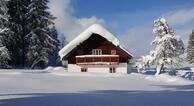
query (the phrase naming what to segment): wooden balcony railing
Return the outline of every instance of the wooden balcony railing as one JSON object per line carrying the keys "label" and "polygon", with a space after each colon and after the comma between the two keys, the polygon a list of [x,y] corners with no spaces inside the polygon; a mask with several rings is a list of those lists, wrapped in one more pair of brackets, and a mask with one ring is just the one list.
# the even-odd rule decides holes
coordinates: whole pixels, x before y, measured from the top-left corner
{"label": "wooden balcony railing", "polygon": [[76,64],[81,65],[106,65],[119,64],[119,55],[79,55],[81,56],[76,56]]}

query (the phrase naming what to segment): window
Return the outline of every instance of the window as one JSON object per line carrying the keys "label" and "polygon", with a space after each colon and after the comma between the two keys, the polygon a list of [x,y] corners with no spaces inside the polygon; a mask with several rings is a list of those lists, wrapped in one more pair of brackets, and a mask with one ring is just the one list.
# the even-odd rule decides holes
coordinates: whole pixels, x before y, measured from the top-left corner
{"label": "window", "polygon": [[102,54],[110,54],[110,50],[104,50],[103,49]]}
{"label": "window", "polygon": [[93,55],[102,55],[102,50],[100,49],[93,49],[92,52]]}
{"label": "window", "polygon": [[109,72],[112,73],[116,73],[116,68],[114,67],[110,67]]}
{"label": "window", "polygon": [[111,50],[111,55],[116,55],[116,50]]}
{"label": "window", "polygon": [[87,68],[81,68],[81,72],[87,72]]}

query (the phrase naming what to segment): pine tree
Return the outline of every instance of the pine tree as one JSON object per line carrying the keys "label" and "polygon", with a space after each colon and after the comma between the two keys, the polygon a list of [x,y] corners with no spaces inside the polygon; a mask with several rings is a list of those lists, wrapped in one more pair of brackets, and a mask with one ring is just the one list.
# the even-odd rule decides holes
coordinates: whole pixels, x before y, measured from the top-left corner
{"label": "pine tree", "polygon": [[58,39],[58,34],[55,26],[54,26],[50,29],[50,33],[51,37],[56,41],[52,43],[54,44],[52,45],[56,45],[55,46],[54,50],[50,53],[49,58],[49,65],[50,65],[54,66],[59,65],[60,59],[59,55],[58,54],[58,53],[60,49],[59,50],[60,42]]}
{"label": "pine tree", "polygon": [[49,9],[47,5],[49,1],[47,0],[10,0],[8,4],[9,9],[9,13],[11,17],[9,20],[12,23],[11,28],[13,30],[14,34],[15,44],[12,45],[12,48],[10,48],[11,52],[14,52],[13,56],[13,64],[26,66],[30,66],[33,68],[36,66],[42,67],[47,65],[48,61],[49,54],[56,48],[57,48],[56,39],[52,37],[51,31],[51,27],[54,26],[53,20],[55,19],[47,10]]}
{"label": "pine tree", "polygon": [[8,66],[8,62],[10,59],[10,54],[8,48],[7,50],[7,46],[9,46],[11,36],[11,32],[9,28],[8,27],[9,22],[8,21],[8,17],[7,12],[8,10],[6,6],[6,2],[4,0],[0,0],[0,67],[6,68]]}
{"label": "pine tree", "polygon": [[48,56],[49,58],[49,54],[53,51],[56,46],[55,44],[56,40],[52,38],[52,34],[50,34],[50,27],[54,25],[53,20],[55,19],[47,10],[48,8],[47,3],[50,1],[46,0],[32,0],[30,5],[29,6],[29,11],[26,15],[27,22],[30,22],[27,26],[29,30],[27,31],[30,33],[26,34],[25,39],[29,42],[26,51],[26,58],[28,63],[31,64],[31,68],[35,68],[36,66],[41,67],[43,67],[47,65],[49,61]]}
{"label": "pine tree", "polygon": [[194,64],[194,28],[191,34],[188,42],[187,53],[187,59],[190,64]]}
{"label": "pine tree", "polygon": [[59,36],[60,42],[59,40],[60,44],[60,48],[63,48],[67,43],[64,33],[63,33]]}
{"label": "pine tree", "polygon": [[12,38],[14,39],[14,42],[12,42],[10,47],[8,48],[12,54],[11,57],[12,61],[12,65],[20,66],[24,66],[25,64],[25,46],[27,42],[26,42],[24,38],[27,33],[27,26],[26,28],[27,23],[29,23],[26,19],[26,15],[28,12],[28,7],[30,3],[31,0],[11,0],[9,1],[8,2],[8,6],[9,10],[8,12],[10,16],[9,20],[11,24],[10,28],[13,32],[14,34]]}

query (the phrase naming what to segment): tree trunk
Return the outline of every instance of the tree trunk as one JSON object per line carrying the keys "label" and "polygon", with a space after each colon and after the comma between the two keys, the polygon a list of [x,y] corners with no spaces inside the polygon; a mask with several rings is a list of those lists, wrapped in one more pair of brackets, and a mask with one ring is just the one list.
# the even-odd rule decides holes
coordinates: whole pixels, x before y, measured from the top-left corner
{"label": "tree trunk", "polygon": [[31,69],[34,69],[36,66],[41,60],[42,59],[36,59],[31,66]]}
{"label": "tree trunk", "polygon": [[155,75],[157,76],[157,75],[161,74],[162,71],[164,67],[164,64],[160,64],[162,65],[156,67],[156,71]]}

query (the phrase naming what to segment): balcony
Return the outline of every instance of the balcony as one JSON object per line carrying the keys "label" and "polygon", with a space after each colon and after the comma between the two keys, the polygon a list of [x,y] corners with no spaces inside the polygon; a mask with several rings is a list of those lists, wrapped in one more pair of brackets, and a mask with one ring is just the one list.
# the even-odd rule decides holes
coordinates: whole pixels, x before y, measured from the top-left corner
{"label": "balcony", "polygon": [[119,64],[119,55],[79,55],[81,56],[76,56],[76,64],[79,65],[115,65]]}

